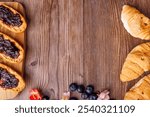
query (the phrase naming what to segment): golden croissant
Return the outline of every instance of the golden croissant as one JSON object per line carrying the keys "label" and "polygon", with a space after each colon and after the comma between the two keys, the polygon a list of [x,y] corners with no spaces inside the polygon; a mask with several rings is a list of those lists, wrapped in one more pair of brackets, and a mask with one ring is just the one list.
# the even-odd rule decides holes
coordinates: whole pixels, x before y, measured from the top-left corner
{"label": "golden croissant", "polygon": [[121,19],[126,30],[134,37],[146,40],[149,40],[150,38],[150,19],[144,15],[139,11],[136,9],[128,5],[124,5],[122,11],[121,15]]}
{"label": "golden croissant", "polygon": [[148,43],[144,43],[137,46],[128,54],[126,59],[124,63],[121,71],[120,78],[122,82],[130,81],[136,79],[140,76],[145,72],[150,70],[150,42],[146,42]]}
{"label": "golden croissant", "polygon": [[127,100],[150,100],[150,75],[146,76],[133,86],[125,95],[124,99]]}

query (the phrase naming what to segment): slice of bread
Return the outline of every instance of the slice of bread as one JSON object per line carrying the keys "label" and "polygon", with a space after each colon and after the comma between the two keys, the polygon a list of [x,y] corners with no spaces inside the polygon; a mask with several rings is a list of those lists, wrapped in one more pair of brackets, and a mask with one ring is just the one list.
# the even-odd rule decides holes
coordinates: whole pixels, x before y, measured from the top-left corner
{"label": "slice of bread", "polygon": [[[17,58],[13,58],[9,56],[5,53],[4,52],[0,52],[0,58],[1,58],[8,62],[13,63],[21,62],[24,58],[24,50],[20,44],[10,37],[5,34],[0,32],[0,36],[2,36],[4,40],[7,40],[11,42],[12,44],[13,42],[13,44],[19,51],[19,56]],[[0,47],[2,46],[1,44]]]}
{"label": "slice of bread", "polygon": [[[2,3],[0,3],[0,7],[3,7],[1,8],[0,8],[0,12],[3,18],[0,17],[0,25],[15,33],[19,33],[24,32],[27,27],[27,24],[24,17],[17,11],[14,9]],[[17,25],[8,25],[11,24],[12,22],[16,22],[15,19],[16,21],[15,17],[16,13],[20,19],[21,23],[20,21],[21,24]],[[6,9],[11,11],[14,15],[15,16],[6,16],[10,13],[5,13],[3,12],[3,8],[7,8]],[[9,19],[7,22],[6,19]]]}
{"label": "slice of bread", "polygon": [[[25,83],[22,77],[15,71],[9,67],[5,65],[0,63],[0,69],[4,69],[5,70],[11,75],[13,75],[17,80],[18,78],[18,83],[16,87],[10,88],[3,87],[1,86],[3,82],[2,77],[0,79],[0,100],[3,99],[11,99],[17,96],[25,87]],[[2,75],[1,73],[0,75]],[[12,83],[11,81],[10,83]]]}

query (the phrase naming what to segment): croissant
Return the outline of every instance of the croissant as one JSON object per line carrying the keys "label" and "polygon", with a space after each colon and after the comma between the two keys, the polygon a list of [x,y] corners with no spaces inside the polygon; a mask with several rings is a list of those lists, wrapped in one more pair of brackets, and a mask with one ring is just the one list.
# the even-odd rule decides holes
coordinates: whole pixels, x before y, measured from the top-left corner
{"label": "croissant", "polygon": [[150,38],[150,19],[141,13],[136,9],[128,5],[124,5],[122,11],[121,15],[121,19],[126,30],[134,37],[146,40],[149,40]]}
{"label": "croissant", "polygon": [[137,46],[128,54],[126,59],[124,63],[121,71],[120,78],[122,82],[130,81],[136,79],[140,76],[145,72],[150,70],[150,42],[146,42],[148,43],[144,43]]}
{"label": "croissant", "polygon": [[27,24],[24,17],[18,12],[12,8],[2,3],[0,3],[0,25],[15,33],[20,33],[24,31],[25,31],[25,30],[27,26]]}
{"label": "croissant", "polygon": [[12,63],[21,62],[23,60],[24,56],[24,50],[20,44],[10,37],[6,35],[5,34],[0,32],[0,58],[4,59],[4,60]]}
{"label": "croissant", "polygon": [[25,87],[25,83],[23,79],[19,74],[9,67],[5,65],[0,63],[0,99],[11,99],[17,96]]}
{"label": "croissant", "polygon": [[133,86],[125,95],[124,99],[127,100],[150,100],[150,75],[146,76]]}

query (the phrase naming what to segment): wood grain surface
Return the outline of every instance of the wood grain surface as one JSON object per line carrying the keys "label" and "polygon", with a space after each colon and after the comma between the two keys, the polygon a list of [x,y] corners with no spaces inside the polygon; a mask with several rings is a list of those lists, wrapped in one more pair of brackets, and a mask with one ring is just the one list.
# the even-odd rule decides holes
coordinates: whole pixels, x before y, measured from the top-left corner
{"label": "wood grain surface", "polygon": [[146,15],[150,18],[150,12],[149,8],[150,4],[150,0],[5,0],[8,1],[16,1],[22,3],[26,10],[28,20],[27,37],[27,50],[25,66],[25,76],[27,87],[16,99],[28,99],[29,91],[32,88],[39,88],[45,94],[49,95],[53,99],[60,99],[64,91],[68,89],[68,85],[73,82],[81,83],[86,85],[89,84],[93,84],[97,90],[110,89],[111,94],[111,98],[116,99],[123,99],[125,92],[135,83],[121,83],[119,79],[121,68],[126,57],[130,50],[137,45],[141,43],[145,42],[130,36],[124,28],[120,19],[121,10],[123,5],[126,4],[132,5],[140,10]]}

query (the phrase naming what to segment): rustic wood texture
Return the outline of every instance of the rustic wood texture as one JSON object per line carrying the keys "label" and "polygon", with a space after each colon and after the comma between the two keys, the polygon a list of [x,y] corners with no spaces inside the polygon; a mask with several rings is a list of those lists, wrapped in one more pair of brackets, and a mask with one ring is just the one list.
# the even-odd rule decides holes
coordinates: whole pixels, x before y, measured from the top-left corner
{"label": "rustic wood texture", "polygon": [[[4,27],[0,25],[0,32],[2,32],[7,35],[11,37],[15,40],[25,49],[26,44],[25,37],[25,32],[19,33],[18,34],[10,31]],[[0,59],[0,62],[7,65],[12,68],[20,74],[23,75],[24,70],[23,66],[24,68],[24,59],[22,62],[18,63],[13,63],[9,62],[4,59]],[[23,6],[17,2],[5,2],[3,3],[13,8],[18,11],[24,16],[25,16],[25,12]],[[1,1],[0,3],[2,3]]]}
{"label": "rustic wood texture", "polygon": [[120,19],[121,9],[124,4],[129,4],[136,7],[149,17],[150,17],[150,12],[149,8],[150,4],[150,0],[6,0],[9,1],[16,1],[22,3],[26,10],[28,20],[27,37],[27,50],[25,66],[25,76],[27,87],[16,99],[28,99],[29,91],[32,88],[38,88],[42,90],[42,92],[48,95],[53,99],[60,99],[64,91],[68,89],[68,85],[72,82],[76,82],[86,84],[93,84],[97,90],[110,89],[111,93],[111,98],[118,99],[123,99],[124,95],[126,91],[134,83],[121,83],[119,79],[121,68],[126,57],[130,50],[137,45],[144,42],[131,36],[124,28]]}

